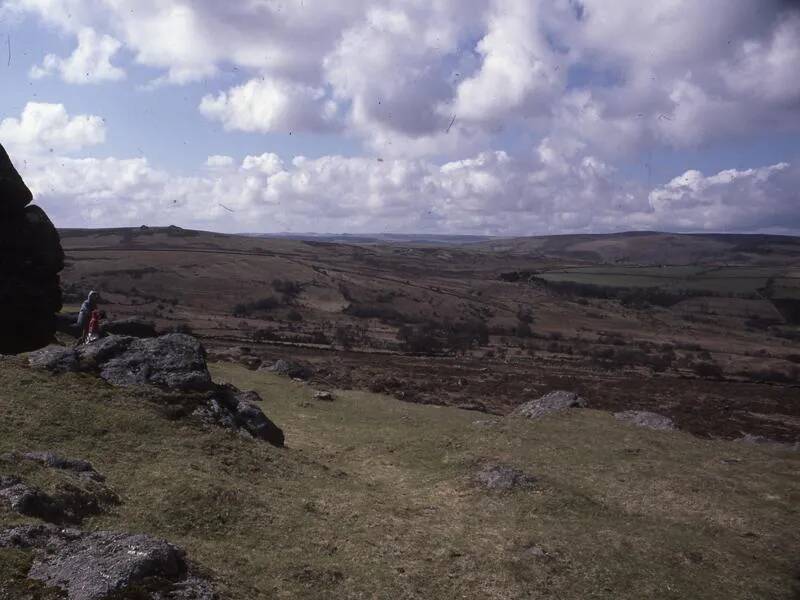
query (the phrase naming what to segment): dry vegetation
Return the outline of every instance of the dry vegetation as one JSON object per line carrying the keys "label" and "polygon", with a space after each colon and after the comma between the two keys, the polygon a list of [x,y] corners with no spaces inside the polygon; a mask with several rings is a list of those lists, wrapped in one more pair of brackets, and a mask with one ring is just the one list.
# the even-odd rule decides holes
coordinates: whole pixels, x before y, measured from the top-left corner
{"label": "dry vegetation", "polygon": [[[182,544],[227,597],[244,600],[254,598],[670,598],[796,598],[800,524],[797,453],[764,447],[701,439],[681,432],[659,433],[623,425],[602,411],[578,410],[535,423],[517,418],[497,419],[453,408],[410,404],[367,392],[338,392],[335,402],[313,402],[310,386],[231,364],[212,365],[215,379],[260,391],[265,411],[287,432],[288,449],[280,450],[187,420],[172,421],[151,390],[116,391],[87,376],[51,376],[30,370],[16,359],[0,362],[0,451],[50,449],[91,460],[123,500],[106,515],[88,519],[83,527],[148,532]],[[502,493],[483,489],[472,480],[477,468],[490,461],[514,466],[537,478],[533,488]],[[0,597],[55,599],[56,595],[20,586],[28,559],[24,552],[0,552]],[[7,525],[25,520],[0,511],[0,524]]]}
{"label": "dry vegetation", "polygon": [[799,301],[800,243],[794,238],[771,236],[682,236],[662,234],[528,238],[455,245],[368,243],[353,244],[231,236],[167,228],[62,232],[69,263],[63,275],[69,309],[74,309],[87,289],[99,288],[111,317],[140,316],[155,320],[160,327],[192,331],[217,353],[231,346],[244,346],[251,366],[279,358],[298,358],[313,364],[320,383],[385,392],[406,400],[464,406],[500,414],[555,385],[583,390],[597,409],[636,407],[669,414],[688,432],[733,438],[752,433],[791,443],[800,441],[800,366],[797,347],[800,333],[789,308]]}

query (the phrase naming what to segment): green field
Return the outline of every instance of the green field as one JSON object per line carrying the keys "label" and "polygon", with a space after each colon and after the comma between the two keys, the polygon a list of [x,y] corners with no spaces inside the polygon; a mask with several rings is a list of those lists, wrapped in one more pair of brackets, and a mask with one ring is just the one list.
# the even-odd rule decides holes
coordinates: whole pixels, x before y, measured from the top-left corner
{"label": "green field", "polygon": [[770,278],[774,278],[774,288],[786,297],[800,297],[800,278],[796,272],[785,268],[763,267],[717,267],[683,266],[648,267],[613,266],[574,268],[549,271],[536,275],[540,279],[552,282],[564,282],[618,288],[659,288],[672,291],[695,291],[724,296],[756,296],[759,290],[766,286]]}

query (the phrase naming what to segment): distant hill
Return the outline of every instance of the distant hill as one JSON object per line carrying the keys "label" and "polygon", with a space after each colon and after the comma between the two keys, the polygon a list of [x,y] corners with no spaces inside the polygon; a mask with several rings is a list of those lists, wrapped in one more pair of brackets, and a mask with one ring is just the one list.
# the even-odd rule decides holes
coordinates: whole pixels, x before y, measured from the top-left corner
{"label": "distant hill", "polygon": [[489,251],[517,255],[535,255],[597,263],[661,265],[715,264],[759,265],[794,264],[800,262],[800,237],[754,234],[684,234],[653,232],[627,232],[611,234],[560,235],[490,240],[479,245]]}

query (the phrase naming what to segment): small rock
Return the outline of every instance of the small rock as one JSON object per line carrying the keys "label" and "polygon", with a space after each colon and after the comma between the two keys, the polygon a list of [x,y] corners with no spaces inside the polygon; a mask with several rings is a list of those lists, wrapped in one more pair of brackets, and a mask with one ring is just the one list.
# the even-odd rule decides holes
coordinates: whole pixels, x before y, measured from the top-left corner
{"label": "small rock", "polygon": [[312,397],[316,400],[325,401],[332,401],[336,399],[333,393],[329,391],[315,391]]}
{"label": "small rock", "polygon": [[97,497],[85,490],[73,485],[61,485],[54,495],[48,494],[36,487],[28,484],[15,477],[0,477],[0,499],[5,499],[8,503],[10,509],[22,515],[36,517],[51,523],[79,523],[85,516],[102,513],[102,507]]}
{"label": "small rock", "polygon": [[587,406],[587,401],[574,392],[562,391],[553,391],[537,399],[526,402],[519,406],[512,414],[523,416],[533,419],[537,419],[549,414],[563,411],[570,408],[582,408]]}
{"label": "small rock", "polygon": [[615,413],[614,416],[617,420],[625,422],[641,427],[649,428],[654,430],[669,431],[676,429],[674,422],[668,417],[651,412],[643,411],[624,411]]}
{"label": "small rock", "polygon": [[488,489],[502,491],[508,491],[518,488],[528,488],[533,486],[536,482],[536,478],[527,474],[520,470],[500,464],[488,464],[475,475],[475,481]]}
{"label": "small rock", "polygon": [[279,359],[268,370],[281,375],[294,379],[309,380],[313,374],[312,370],[308,367],[301,364]]}
{"label": "small rock", "polygon": [[45,451],[34,451],[20,454],[19,459],[36,462],[46,467],[63,470],[72,471],[80,477],[91,480],[101,482],[105,480],[104,476],[96,471],[90,462],[79,459],[73,459],[65,458],[53,452]]}

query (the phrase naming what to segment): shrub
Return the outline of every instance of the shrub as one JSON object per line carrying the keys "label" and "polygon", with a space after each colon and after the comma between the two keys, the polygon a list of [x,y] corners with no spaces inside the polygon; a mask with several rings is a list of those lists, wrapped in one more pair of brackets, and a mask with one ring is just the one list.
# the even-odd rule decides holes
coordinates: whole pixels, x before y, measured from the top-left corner
{"label": "shrub", "polygon": [[301,322],[303,319],[302,315],[296,310],[292,309],[287,315],[287,320],[291,322]]}
{"label": "shrub", "polygon": [[691,365],[691,367],[694,373],[700,377],[707,378],[713,378],[718,379],[722,378],[723,372],[722,368],[717,364],[713,362],[696,362]]}

